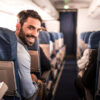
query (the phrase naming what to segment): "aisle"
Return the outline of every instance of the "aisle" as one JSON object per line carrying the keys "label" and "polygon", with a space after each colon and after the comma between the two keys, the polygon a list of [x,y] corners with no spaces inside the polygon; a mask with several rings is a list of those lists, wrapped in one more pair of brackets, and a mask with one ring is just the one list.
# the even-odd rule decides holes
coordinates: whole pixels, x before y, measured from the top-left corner
{"label": "aisle", "polygon": [[62,73],[61,78],[58,85],[55,95],[54,99],[52,100],[78,100],[78,96],[76,90],[74,86],[74,79],[76,78],[76,74],[77,72],[76,68],[77,64],[76,66],[76,60],[71,60],[73,59],[69,60],[66,60],[66,61],[63,72]]}

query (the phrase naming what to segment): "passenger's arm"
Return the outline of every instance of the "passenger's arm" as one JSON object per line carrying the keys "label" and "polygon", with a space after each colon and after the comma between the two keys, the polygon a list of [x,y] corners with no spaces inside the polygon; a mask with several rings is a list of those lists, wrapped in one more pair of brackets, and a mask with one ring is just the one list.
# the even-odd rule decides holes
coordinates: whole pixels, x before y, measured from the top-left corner
{"label": "passenger's arm", "polygon": [[30,72],[30,57],[25,54],[23,56],[23,53],[18,53],[18,60],[19,70],[19,74],[21,86],[21,92],[23,97],[25,98],[29,98],[33,96],[34,94],[34,92],[35,94],[38,89],[37,83],[33,82],[35,83],[33,84]]}

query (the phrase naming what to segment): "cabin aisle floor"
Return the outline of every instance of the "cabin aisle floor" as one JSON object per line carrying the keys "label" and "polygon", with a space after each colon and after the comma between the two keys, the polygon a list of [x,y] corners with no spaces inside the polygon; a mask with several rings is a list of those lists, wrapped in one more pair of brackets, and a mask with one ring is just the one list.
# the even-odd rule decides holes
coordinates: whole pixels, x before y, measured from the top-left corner
{"label": "cabin aisle floor", "polygon": [[74,79],[75,79],[77,75],[77,72],[76,67],[77,69],[76,59],[66,59],[63,71],[58,85],[55,95],[53,99],[54,100],[78,100],[78,95],[74,85]]}

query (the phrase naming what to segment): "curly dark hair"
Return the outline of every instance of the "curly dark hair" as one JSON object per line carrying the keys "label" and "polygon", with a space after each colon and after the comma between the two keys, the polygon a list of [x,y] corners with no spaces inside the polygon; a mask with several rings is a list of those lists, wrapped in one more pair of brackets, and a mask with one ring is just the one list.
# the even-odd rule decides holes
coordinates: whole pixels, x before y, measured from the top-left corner
{"label": "curly dark hair", "polygon": [[37,19],[42,23],[42,19],[38,13],[36,11],[32,10],[24,10],[20,12],[19,12],[17,16],[18,17],[18,21],[19,21],[21,25],[23,25],[25,21],[26,21],[28,17],[31,17]]}

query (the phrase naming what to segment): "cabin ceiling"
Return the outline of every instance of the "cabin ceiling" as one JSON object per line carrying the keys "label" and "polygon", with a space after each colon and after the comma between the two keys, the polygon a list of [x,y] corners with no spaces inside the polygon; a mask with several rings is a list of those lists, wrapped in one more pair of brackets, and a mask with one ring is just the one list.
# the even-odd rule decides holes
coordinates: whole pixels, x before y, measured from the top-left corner
{"label": "cabin ceiling", "polygon": [[92,1],[93,0],[50,0],[51,2],[58,11],[60,10],[64,10],[64,5],[68,4],[70,10],[71,9],[75,9],[84,8],[88,8],[90,5]]}

